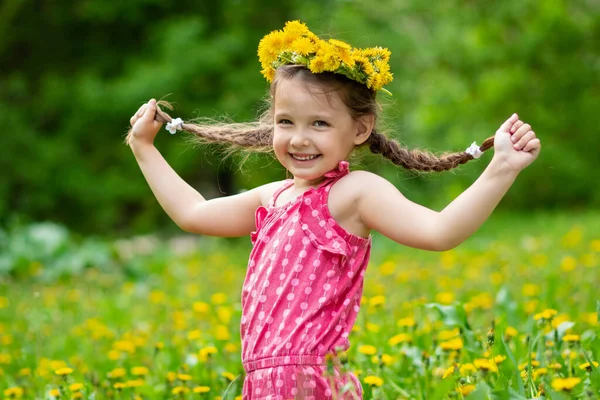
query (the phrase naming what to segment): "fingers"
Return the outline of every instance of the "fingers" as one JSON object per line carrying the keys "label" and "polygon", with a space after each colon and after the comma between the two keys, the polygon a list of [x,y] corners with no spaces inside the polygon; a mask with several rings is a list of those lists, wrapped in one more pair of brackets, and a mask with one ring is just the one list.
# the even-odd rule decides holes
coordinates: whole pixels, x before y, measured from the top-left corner
{"label": "fingers", "polygon": [[532,152],[534,155],[541,150],[541,143],[539,139],[535,138],[536,139],[531,140],[526,144],[522,150],[526,152]]}
{"label": "fingers", "polygon": [[[136,112],[130,119],[130,125],[133,126],[137,120],[143,117],[148,114],[152,114],[152,117],[147,117],[147,119],[154,119],[154,114],[156,110],[156,101],[155,99],[151,99],[148,103],[144,103]],[[150,112],[146,113],[147,110],[150,110]]]}
{"label": "fingers", "polygon": [[155,114],[156,110],[156,99],[152,99],[146,104],[146,108],[144,113],[142,117],[143,118],[149,121],[153,121],[154,119]]}
{"label": "fingers", "polygon": [[518,150],[522,150],[528,143],[534,139],[536,139],[535,133],[532,131],[530,131],[525,134],[513,145],[514,149]]}
{"label": "fingers", "polygon": [[511,137],[511,141],[516,144],[524,135],[531,131],[531,126],[528,124],[523,124],[513,133]]}
{"label": "fingers", "polygon": [[519,119],[518,121],[514,123],[510,130],[511,135],[513,133],[525,123]]}
{"label": "fingers", "polygon": [[510,127],[518,120],[518,115],[515,113],[514,113],[500,126],[499,130],[506,132],[509,132]]}

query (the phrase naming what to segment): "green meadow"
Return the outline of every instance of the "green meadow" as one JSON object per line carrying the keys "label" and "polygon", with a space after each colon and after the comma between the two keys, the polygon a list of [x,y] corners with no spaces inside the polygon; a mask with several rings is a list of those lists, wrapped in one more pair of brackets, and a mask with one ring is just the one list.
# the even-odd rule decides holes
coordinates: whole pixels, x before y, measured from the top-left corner
{"label": "green meadow", "polygon": [[[454,250],[438,253],[407,249],[375,234],[372,259],[367,271],[361,309],[350,339],[351,347],[340,355],[342,367],[359,375],[366,399],[596,399],[600,397],[598,297],[595,286],[599,281],[600,239],[600,214],[493,215],[477,234]],[[247,238],[229,240],[198,237],[139,237],[114,241],[77,238],[58,225],[40,224],[15,228],[3,233],[0,268],[4,268],[0,288],[0,392],[5,398],[94,399],[236,399],[240,399],[243,379],[239,342],[240,294],[250,244]]]}

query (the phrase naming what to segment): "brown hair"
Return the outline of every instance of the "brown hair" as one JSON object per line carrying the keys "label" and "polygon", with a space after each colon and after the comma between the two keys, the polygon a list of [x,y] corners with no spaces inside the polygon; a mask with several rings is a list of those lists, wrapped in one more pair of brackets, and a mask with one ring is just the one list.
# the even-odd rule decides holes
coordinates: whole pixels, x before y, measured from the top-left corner
{"label": "brown hair", "polygon": [[[256,121],[247,123],[227,123],[210,120],[196,120],[203,123],[190,122],[182,124],[182,130],[193,134],[193,141],[198,144],[215,143],[227,145],[232,150],[245,150],[251,152],[271,153],[274,124],[273,117],[274,99],[278,83],[283,79],[291,79],[297,76],[303,80],[311,92],[315,87],[326,89],[321,93],[329,96],[334,93],[338,93],[354,119],[364,115],[373,115],[377,121],[378,109],[376,98],[376,92],[359,83],[339,74],[327,72],[314,74],[304,67],[296,65],[287,65],[278,68],[274,79],[270,87],[270,95],[267,100],[267,109]],[[472,155],[464,151],[437,155],[421,150],[408,150],[398,142],[373,129],[367,141],[359,146],[367,146],[372,153],[381,155],[396,164],[410,170],[423,171],[443,171],[452,169],[473,159]],[[173,119],[159,107],[173,109],[169,102],[159,100],[155,120],[164,123],[169,122]],[[494,136],[486,139],[480,147],[480,151],[485,151],[493,147]],[[131,132],[129,132],[124,142],[129,143]]]}

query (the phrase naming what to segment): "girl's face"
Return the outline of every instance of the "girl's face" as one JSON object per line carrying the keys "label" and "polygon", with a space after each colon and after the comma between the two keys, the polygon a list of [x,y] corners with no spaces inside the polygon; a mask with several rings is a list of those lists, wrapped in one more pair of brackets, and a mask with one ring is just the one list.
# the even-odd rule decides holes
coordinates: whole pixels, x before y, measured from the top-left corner
{"label": "girl's face", "polygon": [[332,93],[328,96],[319,92],[319,87],[310,92],[303,81],[297,78],[280,80],[276,90],[274,108],[274,134],[273,141],[274,153],[281,164],[293,175],[297,186],[314,186],[323,180],[324,174],[336,168],[339,162],[346,159],[354,147],[367,139],[372,127],[362,121],[355,121],[337,93]]}

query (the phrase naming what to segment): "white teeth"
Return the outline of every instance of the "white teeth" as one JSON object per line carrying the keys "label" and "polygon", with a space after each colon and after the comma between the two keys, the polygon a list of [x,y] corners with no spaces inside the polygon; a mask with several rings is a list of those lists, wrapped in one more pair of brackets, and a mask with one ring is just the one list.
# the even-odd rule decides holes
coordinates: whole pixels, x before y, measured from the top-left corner
{"label": "white teeth", "polygon": [[292,153],[292,157],[295,159],[302,161],[310,160],[315,158],[319,156],[317,155],[313,155],[305,157],[300,157],[293,154]]}

